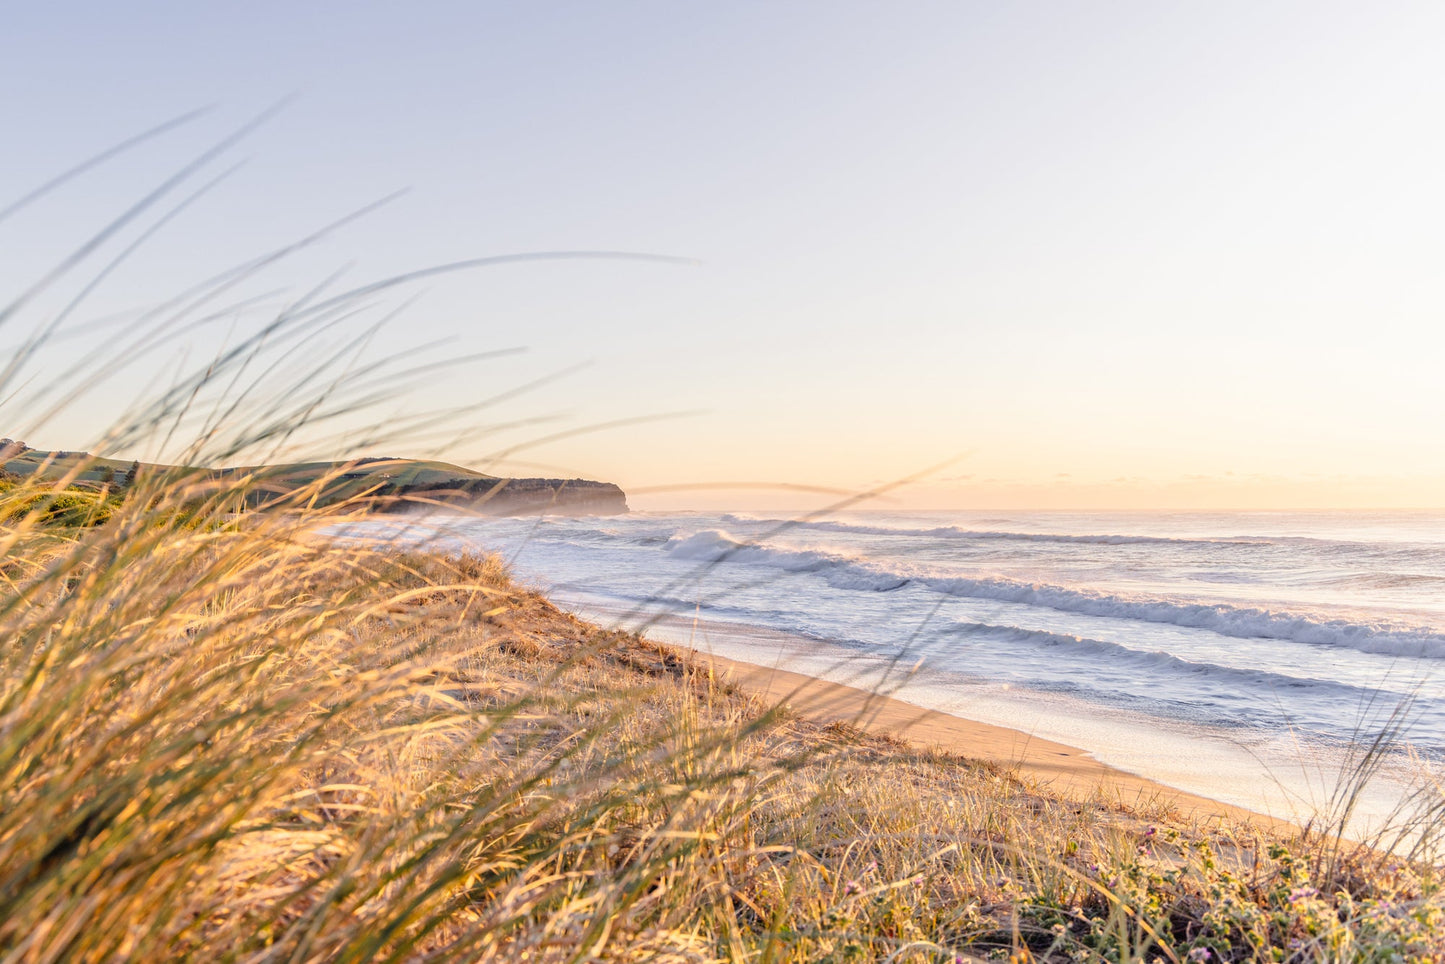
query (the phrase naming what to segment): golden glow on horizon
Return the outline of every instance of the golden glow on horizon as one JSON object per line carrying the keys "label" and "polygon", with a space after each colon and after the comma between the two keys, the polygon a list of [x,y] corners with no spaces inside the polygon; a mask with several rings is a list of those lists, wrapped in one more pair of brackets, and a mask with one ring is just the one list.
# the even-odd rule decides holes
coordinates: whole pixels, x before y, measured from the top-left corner
{"label": "golden glow on horizon", "polygon": [[[336,19],[298,18],[279,47],[265,19],[213,11],[172,25],[190,34],[75,32],[68,20],[40,17],[51,43],[86,55],[54,58],[43,43],[20,44],[13,67],[36,94],[11,103],[8,184],[34,186],[198,99],[251,107],[260,90],[320,89],[247,145],[262,161],[148,242],[84,302],[90,319],[156,304],[403,184],[423,189],[257,286],[297,297],[356,256],[370,279],[486,253],[604,248],[694,257],[696,266],[550,262],[437,280],[423,303],[367,344],[383,358],[435,338],[458,356],[526,343],[533,353],[482,370],[430,371],[406,407],[418,412],[468,404],[527,383],[544,387],[477,417],[515,430],[434,454],[486,469],[490,453],[579,426],[674,412],[709,412],[526,448],[517,472],[602,478],[629,487],[722,479],[866,489],[963,453],[959,465],[897,497],[910,506],[1063,508],[1445,506],[1442,252],[1445,248],[1445,72],[1438,63],[1445,5],[1284,5],[1092,7],[938,4],[902,18],[887,5],[842,5],[825,16],[764,17],[747,5],[623,9],[581,18],[519,15],[516,35],[477,28],[477,5],[457,5],[454,31],[423,30],[383,4]],[[40,279],[113,211],[127,210],[177,158],[205,149],[243,118],[217,113],[114,170],[106,166],[5,222],[0,257],[12,278]],[[168,379],[170,359],[157,355],[103,387],[30,441],[70,450],[104,436],[116,397]],[[778,504],[763,490],[688,491],[646,500],[711,506]],[[87,346],[78,339],[54,341],[31,373],[41,384]],[[219,323],[187,336],[193,358],[219,351],[229,336]],[[56,289],[29,310],[60,313],[75,292]],[[358,454],[434,455],[418,442]],[[202,72],[175,49],[208,51]],[[403,69],[376,72],[378,55]]]}
{"label": "golden glow on horizon", "polygon": [[[1445,478],[1408,480],[1363,477],[1352,479],[1293,480],[1274,478],[1183,479],[1158,482],[1138,481],[1106,483],[981,481],[948,485],[917,485],[890,491],[855,505],[857,509],[1046,510],[1106,511],[1129,510],[1210,511],[1372,509],[1433,509],[1445,507]],[[803,494],[783,489],[719,487],[710,491],[688,487],[675,492],[655,491],[628,497],[633,508],[659,510],[712,509],[776,509],[810,511],[831,505],[845,497]]]}

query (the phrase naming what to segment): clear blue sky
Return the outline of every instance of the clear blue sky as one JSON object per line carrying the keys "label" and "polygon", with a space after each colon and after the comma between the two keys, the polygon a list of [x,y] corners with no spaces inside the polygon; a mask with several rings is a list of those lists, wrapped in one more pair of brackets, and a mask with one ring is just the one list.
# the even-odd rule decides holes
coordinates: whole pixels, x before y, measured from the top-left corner
{"label": "clear blue sky", "polygon": [[[247,165],[161,234],[95,295],[91,316],[153,300],[401,187],[409,194],[295,263],[281,280],[298,290],[346,263],[357,280],[463,258],[528,250],[605,248],[694,257],[693,268],[608,262],[513,266],[432,282],[377,351],[425,337],[453,338],[450,353],[526,344],[529,355],[436,377],[428,396],[453,403],[583,361],[592,367],[511,406],[507,416],[556,413],[578,422],[701,409],[702,415],[559,442],[526,453],[542,467],[642,486],[729,478],[856,486],[896,477],[960,452],[968,456],[915,496],[919,504],[1120,505],[1445,504],[1445,394],[1438,389],[1445,301],[1445,73],[1439,54],[1445,8],[1434,4],[486,3],[218,3],[8,4],[0,37],[0,204],[113,143],[193,107],[215,105],[205,117],[73,183],[0,228],[0,282],[14,291],[199,149],[283,96],[301,96],[233,153]],[[104,426],[94,404],[56,421],[35,444],[80,445]],[[511,437],[457,447],[454,458],[474,461]]]}

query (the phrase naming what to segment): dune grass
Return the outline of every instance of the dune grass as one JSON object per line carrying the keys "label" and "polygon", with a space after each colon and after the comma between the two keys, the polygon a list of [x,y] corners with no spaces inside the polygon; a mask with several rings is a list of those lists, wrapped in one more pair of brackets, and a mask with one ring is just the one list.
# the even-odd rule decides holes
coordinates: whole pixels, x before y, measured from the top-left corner
{"label": "dune grass", "polygon": [[[82,456],[0,483],[0,961],[796,961],[1445,959],[1441,897],[1434,865],[1348,845],[1335,833],[1278,841],[1249,826],[1192,826],[1163,808],[1139,811],[1052,796],[1001,768],[798,718],[737,691],[680,652],[580,622],[512,582],[495,558],[333,541],[320,533],[367,517],[375,505],[365,490],[320,509],[331,475],[271,487],[265,469],[224,474],[163,467],[122,486],[104,482],[106,464]],[[379,366],[361,360],[376,296],[412,278],[505,259],[474,260],[331,293],[326,284],[282,303],[156,392],[139,391],[92,450],[177,466],[264,465],[296,456],[300,436],[395,404],[406,381],[430,370],[410,355]],[[133,248],[123,248],[17,346],[0,374],[0,411],[23,436],[173,338],[260,310],[243,285],[326,230],[164,299],[112,334],[95,328],[82,355],[41,381],[28,370],[92,290]],[[233,143],[232,135],[171,177],[0,310],[0,325],[15,321]],[[455,432],[447,412],[418,412],[327,440],[354,452]],[[89,161],[0,212],[0,220],[88,169]],[[144,239],[206,190],[156,215]]]}
{"label": "dune grass", "polygon": [[365,514],[365,502],[319,511],[294,494],[270,512],[237,513],[246,493],[180,476],[143,481],[102,527],[42,526],[30,482],[16,482],[0,498],[33,504],[0,529],[4,584],[0,617],[0,960],[915,960],[1000,959],[1206,960],[1427,959],[1445,954],[1441,899],[1432,867],[1361,849],[1341,855],[1337,838],[1279,841],[1252,827],[1190,826],[1163,809],[1147,813],[1053,797],[1000,768],[797,718],[735,690],[678,651],[583,623],[512,583],[496,559],[329,541],[317,529]]}

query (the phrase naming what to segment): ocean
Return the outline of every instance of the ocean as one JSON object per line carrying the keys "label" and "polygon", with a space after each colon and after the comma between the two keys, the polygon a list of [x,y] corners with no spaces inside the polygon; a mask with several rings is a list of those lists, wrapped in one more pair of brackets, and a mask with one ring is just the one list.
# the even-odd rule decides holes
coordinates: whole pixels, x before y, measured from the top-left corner
{"label": "ocean", "polygon": [[929,709],[1013,727],[1088,750],[1104,762],[1202,795],[1296,820],[1327,810],[1340,776],[1362,744],[1386,733],[1389,751],[1383,773],[1363,799],[1354,831],[1380,826],[1411,786],[1445,757],[1445,512],[1212,513],[864,512],[799,519],[783,513],[637,513],[620,517],[479,519],[437,516],[371,524],[392,536],[500,552],[520,578],[582,615],[733,658],[866,686]]}

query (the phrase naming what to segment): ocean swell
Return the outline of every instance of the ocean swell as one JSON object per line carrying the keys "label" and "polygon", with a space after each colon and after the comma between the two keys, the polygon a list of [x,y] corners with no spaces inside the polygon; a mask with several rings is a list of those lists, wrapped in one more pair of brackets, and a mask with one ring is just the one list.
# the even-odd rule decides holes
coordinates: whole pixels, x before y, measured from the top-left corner
{"label": "ocean swell", "polygon": [[1321,618],[1315,615],[1150,596],[1129,596],[1000,578],[944,575],[922,571],[895,572],[852,557],[816,549],[798,549],[746,542],[721,530],[707,530],[684,536],[676,535],[665,544],[666,551],[675,558],[718,564],[738,564],[776,568],[786,572],[815,574],[837,589],[886,592],[910,585],[955,597],[992,600],[1085,615],[1198,628],[1228,637],[1273,639],[1407,657],[1445,658],[1445,635],[1430,627]]}
{"label": "ocean swell", "polygon": [[1099,656],[1112,668],[1131,666],[1170,674],[1205,678],[1249,689],[1306,689],[1363,700],[1378,692],[1377,688],[1364,689],[1345,682],[1317,678],[1292,676],[1267,670],[1238,668],[1209,662],[1196,662],[1162,651],[1139,650],[1116,643],[1060,633],[975,622],[959,622],[949,628],[949,633],[966,641],[982,640],[1012,647],[1066,651],[1069,656]]}

